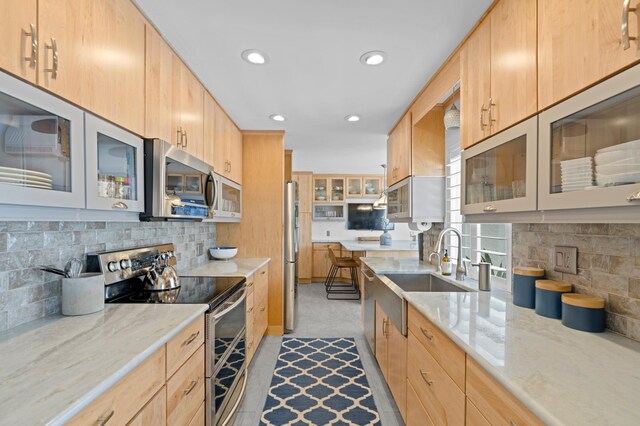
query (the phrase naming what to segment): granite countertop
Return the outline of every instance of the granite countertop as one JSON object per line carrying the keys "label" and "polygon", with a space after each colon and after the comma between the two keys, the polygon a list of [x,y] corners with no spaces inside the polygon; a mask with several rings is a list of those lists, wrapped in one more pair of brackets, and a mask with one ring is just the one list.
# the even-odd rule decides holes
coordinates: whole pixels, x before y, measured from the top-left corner
{"label": "granite countertop", "polygon": [[417,241],[405,240],[394,240],[390,246],[381,246],[379,241],[359,241],[352,239],[350,240],[322,238],[320,239],[313,239],[313,243],[337,243],[342,245],[347,251],[416,251],[416,258],[417,256],[418,245]]}
{"label": "granite countertop", "polygon": [[259,269],[270,262],[271,258],[235,258],[228,260],[213,260],[192,269],[180,271],[180,276],[189,277],[237,277],[242,276],[247,277],[253,274]]}
{"label": "granite countertop", "polygon": [[564,327],[560,321],[539,316],[532,310],[512,305],[511,293],[495,290],[491,292],[439,293],[405,292],[404,298],[438,327],[512,393],[546,424],[617,424],[640,424],[640,343],[609,332],[601,333],[587,333]]}
{"label": "granite countertop", "polygon": [[71,418],[166,343],[207,310],[208,305],[126,304],[108,304],[103,311],[89,315],[73,317],[56,316],[34,321],[12,329],[0,334],[0,424],[63,424]]}

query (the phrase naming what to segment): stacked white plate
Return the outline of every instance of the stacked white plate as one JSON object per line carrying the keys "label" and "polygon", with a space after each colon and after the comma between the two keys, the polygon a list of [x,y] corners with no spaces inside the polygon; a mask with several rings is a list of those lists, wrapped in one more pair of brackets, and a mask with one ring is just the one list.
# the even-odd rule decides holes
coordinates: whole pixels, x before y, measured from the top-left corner
{"label": "stacked white plate", "polygon": [[44,189],[52,189],[52,176],[48,174],[40,172],[24,169],[4,167],[0,167],[0,184],[4,184]]}
{"label": "stacked white plate", "polygon": [[595,156],[596,170],[596,179],[598,186],[606,186],[636,183],[640,183],[640,140],[637,140],[601,149],[597,151]]}
{"label": "stacked white plate", "polygon": [[561,161],[561,174],[562,192],[581,190],[593,186],[593,161],[592,157],[585,157],[576,159]]}

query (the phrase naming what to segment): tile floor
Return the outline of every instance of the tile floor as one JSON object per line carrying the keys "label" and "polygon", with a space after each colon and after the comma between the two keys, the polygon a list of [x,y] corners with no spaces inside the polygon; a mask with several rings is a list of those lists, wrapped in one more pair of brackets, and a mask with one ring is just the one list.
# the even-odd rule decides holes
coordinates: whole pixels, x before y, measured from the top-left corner
{"label": "tile floor", "polygon": [[[382,422],[383,426],[403,425],[402,419],[373,355],[365,339],[360,319],[360,301],[330,301],[326,299],[323,284],[301,284],[299,288],[298,320],[295,332],[289,336],[306,337],[354,337]],[[236,420],[235,426],[258,426],[281,344],[281,337],[265,336],[250,365],[247,391]]]}

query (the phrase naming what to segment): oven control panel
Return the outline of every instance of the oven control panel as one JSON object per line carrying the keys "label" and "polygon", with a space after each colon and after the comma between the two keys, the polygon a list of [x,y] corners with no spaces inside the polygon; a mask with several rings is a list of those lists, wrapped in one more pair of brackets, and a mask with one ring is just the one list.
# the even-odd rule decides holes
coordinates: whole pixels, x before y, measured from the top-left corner
{"label": "oven control panel", "polygon": [[131,278],[145,275],[156,260],[160,259],[173,266],[177,264],[173,243],[118,251],[105,252],[92,254],[87,255],[87,272],[100,272],[104,274],[105,278],[105,285],[110,285]]}

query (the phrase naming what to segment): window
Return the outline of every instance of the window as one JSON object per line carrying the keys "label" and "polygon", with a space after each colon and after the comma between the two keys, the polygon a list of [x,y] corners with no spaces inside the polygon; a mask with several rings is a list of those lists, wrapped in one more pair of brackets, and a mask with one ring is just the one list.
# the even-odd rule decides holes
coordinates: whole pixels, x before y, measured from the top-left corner
{"label": "window", "polygon": [[459,142],[459,130],[449,129],[446,134],[446,206],[445,227],[455,227],[462,235],[462,248],[458,246],[457,238],[449,233],[445,238],[445,246],[449,251],[449,257],[455,262],[458,257],[458,251],[462,249],[462,259],[468,259],[466,263],[468,277],[478,280],[478,269],[470,265],[481,261],[491,263],[492,283],[494,287],[509,290],[511,277],[511,224],[479,224],[465,223],[460,212],[461,196],[461,154]]}

